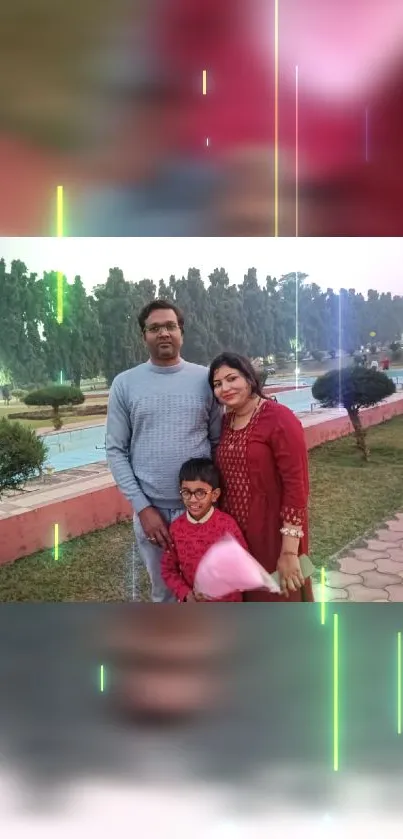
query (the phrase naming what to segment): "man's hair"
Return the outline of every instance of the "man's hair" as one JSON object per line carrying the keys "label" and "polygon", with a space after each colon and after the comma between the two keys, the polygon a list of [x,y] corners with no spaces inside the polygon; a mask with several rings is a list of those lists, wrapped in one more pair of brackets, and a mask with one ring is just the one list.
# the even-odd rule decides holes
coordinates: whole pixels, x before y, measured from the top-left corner
{"label": "man's hair", "polygon": [[184,327],[184,314],[172,301],[161,299],[157,299],[143,307],[143,308],[138,316],[138,321],[141,331],[144,332],[146,322],[151,313],[158,310],[172,310],[176,315],[180,329],[183,333]]}
{"label": "man's hair", "polygon": [[211,459],[205,458],[193,458],[185,462],[180,469],[179,478],[179,483],[181,484],[185,481],[201,481],[211,486],[214,490],[220,488],[221,479],[219,471]]}

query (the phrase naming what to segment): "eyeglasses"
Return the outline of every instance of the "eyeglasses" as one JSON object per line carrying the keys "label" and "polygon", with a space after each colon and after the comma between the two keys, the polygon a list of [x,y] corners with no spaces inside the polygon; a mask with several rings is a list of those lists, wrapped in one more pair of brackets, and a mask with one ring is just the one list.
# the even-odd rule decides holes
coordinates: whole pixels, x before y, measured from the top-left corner
{"label": "eyeglasses", "polygon": [[158,334],[166,330],[170,333],[173,333],[180,329],[179,325],[173,322],[169,322],[164,324],[152,324],[144,327],[144,331],[151,334]]}
{"label": "eyeglasses", "polygon": [[180,491],[181,498],[185,501],[190,501],[193,496],[194,496],[196,500],[203,500],[214,491],[212,490],[206,490],[201,488],[192,492],[192,491],[185,489]]}

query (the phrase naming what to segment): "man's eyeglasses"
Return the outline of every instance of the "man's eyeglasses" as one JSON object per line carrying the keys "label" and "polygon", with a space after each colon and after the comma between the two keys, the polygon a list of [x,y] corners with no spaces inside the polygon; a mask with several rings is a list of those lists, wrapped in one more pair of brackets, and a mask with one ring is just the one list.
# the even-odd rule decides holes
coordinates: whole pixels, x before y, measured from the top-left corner
{"label": "man's eyeglasses", "polygon": [[166,330],[170,333],[174,333],[180,328],[179,325],[173,322],[168,322],[164,324],[153,324],[144,326],[144,331],[151,334],[158,334]]}
{"label": "man's eyeglasses", "polygon": [[185,489],[180,491],[180,495],[185,502],[190,500],[194,496],[196,500],[204,500],[207,496],[211,494],[213,490],[207,490],[200,488],[193,492],[189,490]]}

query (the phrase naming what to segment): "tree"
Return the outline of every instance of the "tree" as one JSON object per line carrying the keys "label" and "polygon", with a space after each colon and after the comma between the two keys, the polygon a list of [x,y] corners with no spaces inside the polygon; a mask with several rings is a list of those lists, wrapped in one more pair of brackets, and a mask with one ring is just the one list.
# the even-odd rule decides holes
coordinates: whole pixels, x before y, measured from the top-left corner
{"label": "tree", "polygon": [[137,321],[137,317],[142,307],[153,300],[155,296],[156,286],[148,279],[135,284],[126,281],[121,270],[117,268],[112,268],[109,273],[106,283],[95,288],[94,295],[97,302],[97,308],[102,339],[102,358],[101,365],[109,386],[117,374],[145,360],[147,356]]}
{"label": "tree", "polygon": [[44,442],[37,435],[34,429],[25,427],[21,423],[2,418],[0,422],[0,497],[6,492],[19,489],[30,479],[41,473],[47,454],[47,448]]}
{"label": "tree", "polygon": [[396,388],[393,380],[384,373],[371,369],[356,366],[330,371],[317,379],[312,388],[312,394],[315,400],[319,401],[324,408],[333,408],[342,405],[346,410],[354,429],[357,445],[362,454],[365,461],[369,459],[369,450],[366,437],[366,429],[363,428],[359,412],[363,408],[374,406],[395,392]]}
{"label": "tree", "polygon": [[53,410],[53,423],[55,430],[60,430],[63,423],[58,409],[63,405],[78,405],[83,403],[85,398],[81,391],[76,388],[63,385],[57,385],[33,391],[26,396],[23,401],[26,405],[33,406],[51,406]]}
{"label": "tree", "polygon": [[17,259],[12,262],[10,272],[7,272],[3,258],[0,262],[0,366],[10,371],[13,381],[19,383],[23,383],[28,380],[40,383],[46,377],[42,347],[39,335],[39,320],[40,312],[36,290],[36,275],[32,274],[28,277],[26,265]]}

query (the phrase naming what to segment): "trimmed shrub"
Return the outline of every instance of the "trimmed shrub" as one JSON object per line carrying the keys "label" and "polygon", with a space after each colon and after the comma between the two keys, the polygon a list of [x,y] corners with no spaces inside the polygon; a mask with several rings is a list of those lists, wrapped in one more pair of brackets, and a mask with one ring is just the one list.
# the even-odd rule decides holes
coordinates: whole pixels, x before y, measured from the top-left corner
{"label": "trimmed shrub", "polygon": [[82,404],[85,398],[81,391],[77,388],[64,385],[55,385],[31,392],[25,397],[24,402],[27,405],[39,406],[42,405],[49,405],[53,408],[52,419],[55,430],[60,430],[63,423],[59,410],[61,406]]}
{"label": "trimmed shrub", "polygon": [[44,442],[36,435],[35,431],[20,424],[4,418],[0,420],[0,497],[7,491],[22,488],[27,481],[42,473],[42,468],[47,456],[47,448]]}
{"label": "trimmed shrub", "polygon": [[358,366],[352,366],[328,372],[316,380],[312,388],[313,398],[319,401],[324,408],[333,408],[341,405],[346,409],[354,429],[357,445],[366,461],[369,457],[369,450],[366,437],[366,430],[362,426],[359,411],[363,408],[374,406],[396,392],[396,387],[392,379],[384,373],[376,370]]}

